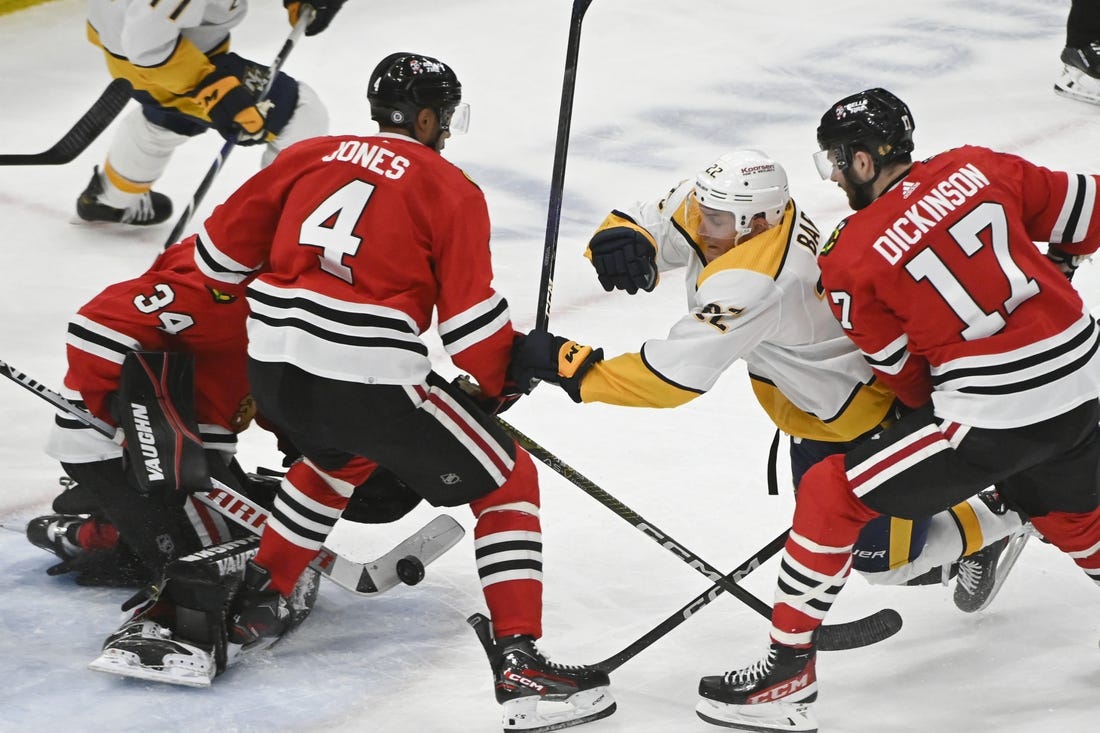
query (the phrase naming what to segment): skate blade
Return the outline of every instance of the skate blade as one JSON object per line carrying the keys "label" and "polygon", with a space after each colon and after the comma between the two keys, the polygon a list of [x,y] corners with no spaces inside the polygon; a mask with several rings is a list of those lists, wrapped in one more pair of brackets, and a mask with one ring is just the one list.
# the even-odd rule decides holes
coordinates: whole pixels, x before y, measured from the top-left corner
{"label": "skate blade", "polygon": [[205,688],[210,686],[215,672],[213,660],[209,659],[206,664],[187,663],[167,656],[163,668],[143,666],[138,655],[124,650],[108,649],[88,665],[89,669],[119,676],[181,686]]}
{"label": "skate blade", "polygon": [[987,609],[999,593],[1009,573],[1018,559],[1025,545],[1031,536],[1032,532],[1029,528],[1025,527],[1010,539],[998,562],[997,575],[993,586],[989,594],[982,604],[975,611],[981,611]]}
{"label": "skate blade", "polygon": [[790,703],[778,702],[747,705],[734,705],[719,702],[703,698],[698,702],[695,710],[699,718],[713,725],[757,733],[771,733],[775,731],[788,731],[800,733],[815,733],[819,730],[811,705],[804,703]]}
{"label": "skate blade", "polygon": [[1096,105],[1100,105],[1100,80],[1093,79],[1075,68],[1066,68],[1054,85],[1054,92],[1059,95],[1074,100]]}
{"label": "skate blade", "polygon": [[575,693],[565,700],[555,700],[532,696],[504,702],[503,727],[504,732],[519,731],[526,733],[543,733],[572,727],[607,717],[615,712],[617,704],[607,687],[600,687]]}

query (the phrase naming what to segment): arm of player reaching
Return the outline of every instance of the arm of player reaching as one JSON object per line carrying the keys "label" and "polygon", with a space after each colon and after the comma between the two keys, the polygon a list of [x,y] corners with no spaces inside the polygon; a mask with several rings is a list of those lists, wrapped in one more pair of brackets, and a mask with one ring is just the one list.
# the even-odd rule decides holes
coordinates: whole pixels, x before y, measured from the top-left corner
{"label": "arm of player reaching", "polygon": [[518,384],[531,377],[558,384],[577,402],[597,402],[636,407],[677,407],[710,390],[727,368],[775,332],[781,315],[778,305],[781,294],[771,277],[744,270],[724,270],[706,279],[697,293],[697,305],[674,325],[666,337],[646,340],[639,353],[627,353],[603,361],[602,350],[581,346],[565,338],[542,332],[531,332],[513,354],[513,368]]}
{"label": "arm of player reaching", "polygon": [[659,272],[682,267],[694,256],[690,244],[685,240],[683,231],[674,224],[673,215],[691,190],[691,183],[685,182],[671,190],[663,199],[653,202],[636,202],[627,207],[613,210],[599,226],[589,242],[584,255],[591,263],[603,288],[607,291],[618,289],[634,294],[639,290],[652,291],[659,280]]}

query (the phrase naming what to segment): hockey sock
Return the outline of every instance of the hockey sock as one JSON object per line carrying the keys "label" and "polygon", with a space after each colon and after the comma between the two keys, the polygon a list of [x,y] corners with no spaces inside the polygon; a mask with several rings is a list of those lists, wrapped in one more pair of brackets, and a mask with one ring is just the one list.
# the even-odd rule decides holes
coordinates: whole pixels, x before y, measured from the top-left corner
{"label": "hockey sock", "polygon": [[479,575],[497,638],[517,634],[541,637],[542,595],[542,538],[539,517],[537,474],[530,456],[525,451],[517,450],[515,465],[511,474],[501,487],[470,505],[478,519],[475,528],[475,552]]}
{"label": "hockey sock", "polygon": [[290,593],[302,572],[317,554],[340,516],[356,486],[364,481],[374,469],[375,463],[357,457],[340,469],[323,471],[307,459],[300,460],[291,467],[281,483],[274,505],[263,534],[256,563],[270,572],[272,588],[284,596]]}
{"label": "hockey sock", "polygon": [[812,643],[812,633],[822,623],[851,571],[851,551],[861,528],[878,514],[864,505],[853,493],[845,475],[844,456],[838,455],[829,457],[814,465],[800,482],[792,528],[782,555],[772,618],[772,640],[788,646],[805,646]]}
{"label": "hockey sock", "polygon": [[85,550],[110,549],[117,545],[119,538],[118,530],[112,524],[92,519],[81,525],[77,532],[77,544]]}

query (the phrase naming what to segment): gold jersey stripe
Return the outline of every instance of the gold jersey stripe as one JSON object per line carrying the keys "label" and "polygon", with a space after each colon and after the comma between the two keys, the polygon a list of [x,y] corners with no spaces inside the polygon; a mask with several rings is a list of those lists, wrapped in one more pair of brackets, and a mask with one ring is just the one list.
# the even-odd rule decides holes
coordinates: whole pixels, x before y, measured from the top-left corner
{"label": "gold jersey stripe", "polygon": [[969,555],[981,549],[984,545],[981,524],[974,510],[967,501],[956,505],[949,510],[954,516],[962,533],[964,545],[963,555]]}
{"label": "gold jersey stripe", "polygon": [[892,570],[909,563],[912,543],[912,535],[913,521],[897,517],[891,517],[889,533],[889,568]]}

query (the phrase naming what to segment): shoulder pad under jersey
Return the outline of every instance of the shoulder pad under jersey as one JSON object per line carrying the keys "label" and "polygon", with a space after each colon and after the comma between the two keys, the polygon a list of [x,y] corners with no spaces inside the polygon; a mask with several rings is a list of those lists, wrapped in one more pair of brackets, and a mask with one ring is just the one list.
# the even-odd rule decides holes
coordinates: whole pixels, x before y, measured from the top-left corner
{"label": "shoulder pad under jersey", "polygon": [[460,171],[467,180],[479,190],[481,190],[480,187],[470,176],[464,169],[459,168]]}

